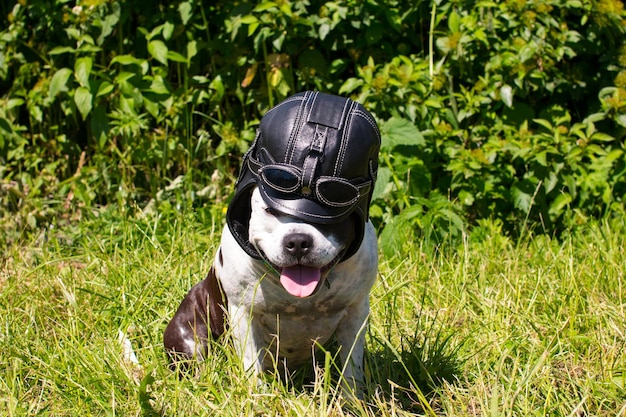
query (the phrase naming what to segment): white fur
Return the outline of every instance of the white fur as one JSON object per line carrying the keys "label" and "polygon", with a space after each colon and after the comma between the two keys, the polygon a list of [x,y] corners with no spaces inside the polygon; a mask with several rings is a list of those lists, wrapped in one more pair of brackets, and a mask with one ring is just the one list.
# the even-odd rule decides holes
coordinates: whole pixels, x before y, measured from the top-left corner
{"label": "white fur", "polygon": [[290,235],[299,233],[308,235],[312,238],[315,249],[305,260],[309,266],[322,267],[331,263],[340,253],[344,249],[333,235],[326,236],[314,226],[285,215],[278,215],[267,211],[267,206],[262,199],[258,189],[254,189],[251,199],[252,210],[249,228],[249,238],[255,247],[261,249],[267,258],[275,265],[279,267],[291,266],[298,261],[284,249],[283,241]]}
{"label": "white fur", "polygon": [[[264,262],[248,256],[237,243],[228,228],[224,228],[221,244],[222,262],[216,257],[215,263],[216,273],[228,298],[229,324],[235,344],[243,359],[244,366],[259,372],[275,368],[276,352],[282,359],[282,365],[292,369],[310,361],[316,343],[324,344],[335,334],[340,347],[340,356],[344,369],[344,383],[354,389],[363,382],[364,329],[369,312],[369,292],[377,275],[377,241],[373,225],[367,222],[363,240],[357,252],[348,259],[339,263],[331,270],[326,272],[326,282],[311,297],[301,298],[290,295],[281,285],[276,271]],[[279,267],[293,265],[293,259],[283,249],[281,243],[290,233],[305,233],[311,236],[314,243],[312,253],[307,255],[307,263],[313,266],[323,267],[333,261],[344,248],[332,234],[325,235],[312,225],[284,216],[271,214],[256,189],[252,196],[252,212],[249,231],[250,239],[265,255],[272,264]]]}

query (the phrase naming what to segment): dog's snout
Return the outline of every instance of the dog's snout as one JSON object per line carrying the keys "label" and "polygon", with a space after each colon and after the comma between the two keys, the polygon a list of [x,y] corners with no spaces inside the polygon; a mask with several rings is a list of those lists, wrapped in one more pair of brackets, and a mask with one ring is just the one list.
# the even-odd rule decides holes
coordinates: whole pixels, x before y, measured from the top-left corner
{"label": "dog's snout", "polygon": [[299,259],[308,253],[311,249],[313,245],[313,239],[310,235],[302,233],[297,233],[289,235],[285,238],[284,242],[284,246],[287,252]]}

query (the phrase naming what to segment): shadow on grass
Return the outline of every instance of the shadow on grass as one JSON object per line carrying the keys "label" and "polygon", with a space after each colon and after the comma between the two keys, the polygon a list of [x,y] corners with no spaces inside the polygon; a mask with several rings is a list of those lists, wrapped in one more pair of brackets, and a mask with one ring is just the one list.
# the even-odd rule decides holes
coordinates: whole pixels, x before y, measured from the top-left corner
{"label": "shadow on grass", "polygon": [[461,356],[460,350],[465,342],[455,340],[455,334],[451,332],[445,333],[440,329],[431,328],[421,335],[400,335],[400,343],[392,344],[389,337],[371,335],[372,342],[369,348],[380,346],[378,350],[370,351],[366,358],[366,373],[369,379],[369,396],[376,395],[375,389],[387,401],[393,400],[400,403],[405,410],[415,412],[432,411],[431,407],[438,388],[445,382],[455,382],[461,371],[461,366],[467,360]]}
{"label": "shadow on grass", "polygon": [[[400,405],[406,411],[422,414],[434,415],[437,402],[437,389],[446,382],[456,382],[461,372],[461,367],[467,359],[461,351],[466,340],[456,338],[456,334],[443,325],[436,329],[433,323],[427,330],[418,325],[418,329],[412,336],[400,335],[400,341],[389,342],[392,338],[388,336],[370,334],[370,341],[365,358],[365,372],[366,376],[365,399],[368,403],[374,404],[379,400]],[[315,376],[313,371],[305,367],[293,373],[286,383],[297,392],[307,391],[311,392]],[[330,371],[333,386],[337,386],[339,379],[339,348],[334,339],[329,345],[320,349],[320,352],[331,352],[332,363]],[[323,361],[317,360],[318,369],[324,369]]]}

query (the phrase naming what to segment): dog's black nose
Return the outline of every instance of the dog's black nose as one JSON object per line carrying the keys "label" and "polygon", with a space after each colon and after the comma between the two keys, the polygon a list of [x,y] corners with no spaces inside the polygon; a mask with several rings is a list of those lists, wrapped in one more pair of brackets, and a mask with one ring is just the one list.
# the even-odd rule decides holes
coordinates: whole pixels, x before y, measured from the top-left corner
{"label": "dog's black nose", "polygon": [[296,233],[286,237],[284,241],[284,246],[287,252],[299,259],[309,252],[313,245],[313,240],[311,236],[306,234],[300,233]]}

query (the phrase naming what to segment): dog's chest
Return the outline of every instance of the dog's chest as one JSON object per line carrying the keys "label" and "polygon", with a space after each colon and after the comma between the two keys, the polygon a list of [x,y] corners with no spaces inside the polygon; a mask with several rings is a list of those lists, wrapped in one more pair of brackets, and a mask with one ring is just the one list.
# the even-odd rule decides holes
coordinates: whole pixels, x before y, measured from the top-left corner
{"label": "dog's chest", "polygon": [[[257,348],[261,348],[284,360],[290,369],[309,362],[315,348],[328,342],[341,326],[346,326],[356,305],[360,305],[368,295],[370,282],[360,282],[359,276],[354,274],[341,274],[331,273],[327,279],[329,286],[323,284],[315,295],[303,299],[289,295],[281,286],[277,277],[270,271],[266,271],[262,278],[242,275],[236,284],[237,291],[229,293],[229,302],[241,307],[249,321],[249,325]],[[272,360],[268,357],[262,360],[265,368],[271,368]],[[245,334],[235,336],[245,338]],[[226,285],[232,287],[233,281]]]}
{"label": "dog's chest", "polygon": [[277,351],[280,357],[287,360],[289,366],[297,366],[310,359],[314,346],[325,344],[342,324],[348,315],[348,304],[346,300],[340,301],[337,296],[329,291],[320,291],[316,296],[305,300],[291,300],[279,297],[275,299],[271,296],[265,299],[260,303],[256,302],[253,311],[253,324],[256,336],[262,339],[262,345],[269,346],[271,351]]}

